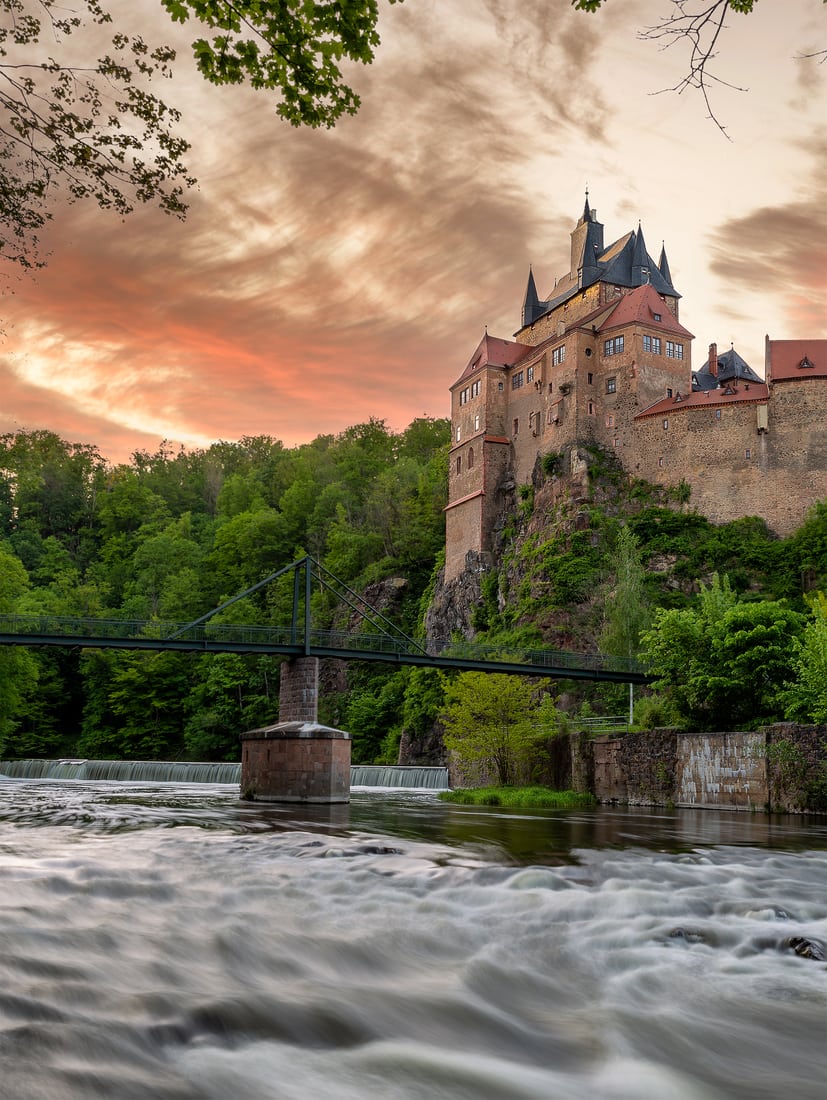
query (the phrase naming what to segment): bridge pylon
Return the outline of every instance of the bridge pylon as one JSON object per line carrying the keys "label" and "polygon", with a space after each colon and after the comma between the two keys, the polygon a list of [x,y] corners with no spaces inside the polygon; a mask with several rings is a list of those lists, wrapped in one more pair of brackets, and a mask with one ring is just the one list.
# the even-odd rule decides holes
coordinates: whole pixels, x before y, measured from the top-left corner
{"label": "bridge pylon", "polygon": [[241,798],[248,800],[276,802],[327,803],[350,802],[351,733],[318,724],[318,657],[304,656],[282,662],[280,674],[279,720],[276,724],[242,733]]}

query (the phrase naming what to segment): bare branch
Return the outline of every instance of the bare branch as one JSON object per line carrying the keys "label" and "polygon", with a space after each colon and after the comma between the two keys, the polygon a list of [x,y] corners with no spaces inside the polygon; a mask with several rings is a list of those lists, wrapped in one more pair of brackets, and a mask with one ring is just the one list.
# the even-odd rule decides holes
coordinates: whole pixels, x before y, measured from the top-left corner
{"label": "bare branch", "polygon": [[698,9],[697,0],[672,0],[674,11],[658,23],[640,32],[639,38],[660,43],[660,48],[665,50],[678,44],[689,43],[690,51],[688,70],[673,86],[661,90],[680,94],[692,88],[701,94],[709,117],[729,141],[726,129],[713,109],[711,101],[711,87],[717,85],[742,92],[747,90],[711,72],[708,66],[716,59],[719,40],[727,27],[726,18],[731,8],[730,0],[713,0]]}

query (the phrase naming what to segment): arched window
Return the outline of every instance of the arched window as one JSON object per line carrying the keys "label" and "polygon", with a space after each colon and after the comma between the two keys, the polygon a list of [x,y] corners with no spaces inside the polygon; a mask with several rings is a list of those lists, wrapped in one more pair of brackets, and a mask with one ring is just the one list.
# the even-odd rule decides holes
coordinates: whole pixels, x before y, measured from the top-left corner
{"label": "arched window", "polygon": [[456,458],[456,474],[459,475],[461,474],[462,466],[462,458],[460,454]]}
{"label": "arched window", "polygon": [[474,451],[473,447],[469,448],[467,465],[469,469],[473,468],[474,464]]}

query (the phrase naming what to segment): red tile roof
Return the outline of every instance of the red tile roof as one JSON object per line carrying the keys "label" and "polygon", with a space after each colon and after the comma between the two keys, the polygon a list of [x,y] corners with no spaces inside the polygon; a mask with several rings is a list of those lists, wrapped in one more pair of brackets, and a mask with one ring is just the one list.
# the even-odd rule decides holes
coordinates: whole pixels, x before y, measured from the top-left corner
{"label": "red tile roof", "polygon": [[799,380],[803,378],[827,378],[827,340],[821,339],[800,340],[767,340],[767,378],[773,382]]}
{"label": "red tile roof", "polygon": [[751,383],[736,387],[680,394],[662,399],[638,413],[634,419],[639,419],[650,416],[669,415],[690,409],[719,407],[736,404],[758,404],[766,402],[769,398],[769,387],[764,383]]}
{"label": "red tile roof", "polygon": [[[662,331],[692,339],[693,335],[680,323],[651,284],[645,284],[618,299],[612,312],[599,326],[599,331],[603,332],[633,323],[645,325],[655,331]],[[661,317],[659,321],[655,319],[655,313]]]}
{"label": "red tile roof", "polygon": [[491,336],[486,332],[454,386],[483,367],[493,367],[502,369],[512,366],[529,353],[535,350],[532,346]]}

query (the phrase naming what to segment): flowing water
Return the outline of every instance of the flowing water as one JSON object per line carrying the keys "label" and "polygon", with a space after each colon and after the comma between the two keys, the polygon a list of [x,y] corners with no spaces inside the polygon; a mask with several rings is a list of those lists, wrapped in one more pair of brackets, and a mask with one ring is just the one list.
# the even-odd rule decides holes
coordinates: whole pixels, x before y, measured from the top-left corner
{"label": "flowing water", "polygon": [[694,811],[521,812],[445,806],[432,794],[355,792],[350,806],[303,809],[240,803],[236,786],[13,780],[0,782],[0,1096],[5,1100],[532,1100],[824,1100],[827,1040],[827,959],[814,958],[827,943],[827,821]]}

